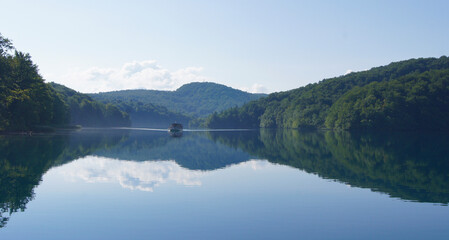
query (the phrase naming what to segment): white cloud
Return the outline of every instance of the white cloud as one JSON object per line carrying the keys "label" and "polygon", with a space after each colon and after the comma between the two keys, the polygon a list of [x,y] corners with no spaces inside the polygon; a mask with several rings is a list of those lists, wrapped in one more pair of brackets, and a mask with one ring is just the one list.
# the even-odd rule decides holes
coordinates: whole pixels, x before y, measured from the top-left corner
{"label": "white cloud", "polygon": [[353,70],[349,69],[345,72],[344,76],[345,75],[349,74],[353,72]]}
{"label": "white cloud", "polygon": [[252,93],[267,93],[268,91],[268,89],[264,86],[260,84],[257,83],[253,84],[251,87],[247,88],[249,87],[245,87],[239,88],[243,91],[249,92]]}
{"label": "white cloud", "polygon": [[198,82],[211,81],[206,77],[201,75],[202,68],[198,67],[189,67],[173,71],[164,68],[152,60],[138,62],[134,61],[129,63],[125,63],[121,68],[103,68],[95,67],[85,70],[74,70],[63,76],[58,82],[63,84],[78,91],[86,93],[103,92],[108,91],[130,89],[146,89],[169,90],[175,90],[184,84],[192,82]]}

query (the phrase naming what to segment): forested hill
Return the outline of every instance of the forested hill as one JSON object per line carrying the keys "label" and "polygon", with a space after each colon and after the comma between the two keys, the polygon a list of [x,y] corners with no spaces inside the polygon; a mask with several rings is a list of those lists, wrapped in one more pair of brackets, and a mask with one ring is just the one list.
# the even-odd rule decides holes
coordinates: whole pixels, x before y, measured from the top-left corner
{"label": "forested hill", "polygon": [[149,103],[145,103],[133,101],[126,101],[115,100],[111,101],[104,101],[108,105],[112,104],[116,106],[122,111],[126,112],[130,117],[132,127],[162,128],[167,128],[170,123],[177,122],[182,123],[187,125],[191,122],[192,118],[183,114],[170,111],[165,107],[161,106],[157,106],[153,104]]}
{"label": "forested hill", "polygon": [[130,126],[131,124],[128,114],[112,104],[104,104],[94,100],[86,94],[83,94],[59,84],[53,83],[48,83],[53,89],[57,91],[59,95],[68,106],[69,116],[69,123],[73,125],[81,125],[87,127],[107,127]]}
{"label": "forested hill", "polygon": [[30,55],[16,50],[9,39],[5,38],[0,34],[0,131],[46,131],[58,127],[65,127],[69,124],[74,124],[86,126],[127,126],[130,124],[128,115],[112,105],[107,105],[97,102],[86,95],[75,92],[75,91],[58,84],[47,84],[38,72],[38,66],[32,62]]}
{"label": "forested hill", "polygon": [[346,129],[404,129],[415,130],[420,129],[449,130],[449,58],[445,56],[438,58],[421,58],[392,63],[388,65],[325,80],[296,89],[284,92],[270,94],[268,97],[248,103],[241,107],[228,109],[218,114],[212,114],[206,121],[206,126],[210,128],[321,128]]}
{"label": "forested hill", "polygon": [[59,96],[51,87],[44,83],[43,78],[39,75],[37,66],[32,62],[29,54],[23,53],[14,49],[11,41],[0,34],[0,131],[25,131],[34,130],[43,126],[66,124],[68,117],[68,112],[67,107],[63,101]]}
{"label": "forested hill", "polygon": [[164,107],[173,112],[177,112],[196,117],[204,117],[214,112],[225,110],[231,107],[240,106],[252,100],[258,99],[267,95],[263,94],[253,94],[249,93],[219,84],[208,82],[194,82],[182,86],[175,91],[141,90],[128,90],[108,92],[93,94],[89,94],[91,97],[104,103],[133,103],[151,104]]}

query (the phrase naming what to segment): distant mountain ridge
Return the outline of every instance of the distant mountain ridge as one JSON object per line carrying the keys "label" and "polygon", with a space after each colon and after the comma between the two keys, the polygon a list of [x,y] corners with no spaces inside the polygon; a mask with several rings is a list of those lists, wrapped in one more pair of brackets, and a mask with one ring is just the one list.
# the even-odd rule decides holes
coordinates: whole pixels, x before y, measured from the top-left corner
{"label": "distant mountain ridge", "polygon": [[256,100],[267,95],[265,94],[254,94],[246,92],[223,85],[210,82],[193,82],[184,85],[174,91],[145,90],[141,89],[135,90],[126,90],[89,94],[92,98],[101,102],[106,103],[118,104],[123,103],[139,102],[143,104],[150,104],[167,108],[170,112],[175,112],[194,117],[204,117],[214,112],[218,112],[232,107],[241,106],[249,101]]}

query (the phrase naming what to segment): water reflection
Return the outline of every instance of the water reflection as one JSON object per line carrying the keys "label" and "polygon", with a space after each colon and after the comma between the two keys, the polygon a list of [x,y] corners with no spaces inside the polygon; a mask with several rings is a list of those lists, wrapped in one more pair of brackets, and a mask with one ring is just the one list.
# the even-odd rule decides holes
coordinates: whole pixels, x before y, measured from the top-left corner
{"label": "water reflection", "polygon": [[[170,160],[162,161],[146,161],[140,162],[119,160],[102,157],[89,156],[84,158],[79,159],[68,164],[58,170],[58,174],[63,175],[66,180],[71,181],[75,181],[80,180],[89,183],[118,183],[125,189],[153,192],[155,188],[169,182],[173,182],[179,185],[190,186],[202,186],[201,177],[207,174],[207,171],[195,170],[189,169],[182,167],[175,161]],[[267,166],[269,162],[265,160],[250,160],[237,164],[247,166],[254,170],[258,170]]]}
{"label": "water reflection", "polygon": [[209,132],[184,132],[183,137],[179,138],[174,138],[170,137],[164,132],[156,132],[132,131],[120,144],[95,151],[95,155],[116,159],[134,161],[150,161],[173,160],[182,167],[190,169],[201,170],[212,170],[222,168],[234,164],[247,161],[253,157],[242,149],[224,144],[211,139]]}
{"label": "water reflection", "polygon": [[146,161],[142,162],[126,161],[101,157],[96,157],[90,156],[75,161],[71,163],[58,172],[67,178],[75,181],[79,179],[92,183],[112,183],[117,182],[123,187],[128,189],[153,192],[154,188],[171,181],[187,186],[200,186],[201,184],[199,177],[204,174],[201,170],[191,170],[183,168],[174,161]]}
{"label": "water reflection", "polygon": [[445,133],[355,133],[326,131],[322,132],[276,131],[261,130],[260,135],[253,137],[234,135],[227,135],[211,133],[213,139],[226,145],[240,148],[257,157],[267,159],[271,162],[291,166],[308,172],[317,174],[321,177],[340,181],[352,186],[365,188],[386,193],[393,197],[420,202],[430,202],[446,204],[449,202],[449,189],[446,185],[449,181],[449,136]]}
{"label": "water reflection", "polygon": [[426,133],[363,133],[355,134],[326,131],[321,132],[275,131],[268,130],[232,132],[185,132],[182,138],[172,138],[164,132],[134,131],[127,130],[99,131],[90,130],[68,134],[45,136],[0,136],[0,228],[6,225],[12,213],[19,211],[24,211],[28,202],[34,198],[34,189],[40,182],[43,176],[50,168],[68,163],[76,159],[65,172],[70,178],[82,179],[89,182],[118,182],[125,188],[150,191],[164,183],[172,181],[181,185],[196,186],[201,185],[200,177],[206,172],[236,164],[247,162],[257,168],[263,162],[249,161],[253,159],[265,159],[272,163],[287,165],[327,179],[333,179],[355,187],[368,188],[403,200],[447,204],[449,200],[449,138],[448,134]]}
{"label": "water reflection", "polygon": [[5,226],[11,214],[18,211],[24,211],[28,202],[34,199],[34,189],[40,182],[44,173],[54,166],[62,165],[75,159],[92,154],[97,149],[104,149],[116,144],[122,140],[123,134],[104,134],[96,132],[91,134],[87,133],[66,135],[31,136],[0,136],[0,228]]}

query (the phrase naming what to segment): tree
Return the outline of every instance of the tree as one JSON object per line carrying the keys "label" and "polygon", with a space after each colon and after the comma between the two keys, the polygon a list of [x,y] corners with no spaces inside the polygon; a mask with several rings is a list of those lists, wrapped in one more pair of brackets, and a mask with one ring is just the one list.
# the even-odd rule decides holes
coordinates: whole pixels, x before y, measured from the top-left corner
{"label": "tree", "polygon": [[57,93],[52,88],[45,84],[43,78],[39,75],[37,66],[33,63],[29,54],[15,50],[13,55],[10,51],[14,49],[10,40],[0,35],[0,130],[31,130],[39,126],[61,124],[65,123],[67,118],[67,113],[65,104]]}

